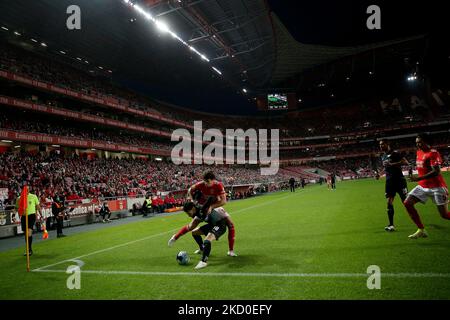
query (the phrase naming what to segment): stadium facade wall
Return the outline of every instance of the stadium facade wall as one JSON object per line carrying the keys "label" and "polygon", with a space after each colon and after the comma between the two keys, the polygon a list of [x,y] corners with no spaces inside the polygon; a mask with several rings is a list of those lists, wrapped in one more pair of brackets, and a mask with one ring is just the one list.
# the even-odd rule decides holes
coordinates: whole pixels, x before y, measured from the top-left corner
{"label": "stadium facade wall", "polygon": [[170,150],[156,150],[148,148],[132,146],[133,145],[111,144],[101,141],[72,138],[47,134],[8,130],[0,129],[0,138],[2,139],[32,143],[60,145],[70,147],[88,149],[94,148],[96,149],[117,152],[125,152],[149,155],[170,156]]}
{"label": "stadium facade wall", "polygon": [[73,119],[81,121],[90,122],[97,124],[106,125],[123,129],[126,129],[143,133],[151,134],[162,137],[171,137],[170,133],[128,123],[85,113],[62,109],[63,108],[52,107],[40,104],[30,102],[30,101],[4,96],[0,96],[0,103],[11,106],[23,109],[30,110]]}

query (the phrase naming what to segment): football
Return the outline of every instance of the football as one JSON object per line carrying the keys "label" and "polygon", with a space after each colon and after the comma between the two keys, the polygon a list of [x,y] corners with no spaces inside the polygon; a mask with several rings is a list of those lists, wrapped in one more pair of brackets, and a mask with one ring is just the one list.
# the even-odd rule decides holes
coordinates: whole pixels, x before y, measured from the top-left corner
{"label": "football", "polygon": [[189,263],[190,259],[189,255],[185,251],[181,251],[177,254],[176,258],[177,262],[181,265],[187,265]]}

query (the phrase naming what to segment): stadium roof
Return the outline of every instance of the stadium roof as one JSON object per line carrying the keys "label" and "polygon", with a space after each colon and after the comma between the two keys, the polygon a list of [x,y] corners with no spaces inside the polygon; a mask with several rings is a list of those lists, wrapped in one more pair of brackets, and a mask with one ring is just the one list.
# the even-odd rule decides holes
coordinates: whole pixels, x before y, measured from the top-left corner
{"label": "stadium roof", "polygon": [[[38,46],[34,49],[61,56],[60,51],[65,52],[65,57],[68,61],[82,65],[85,60],[90,64],[83,67],[95,68],[99,66],[112,70],[115,77],[126,81],[126,85],[144,87],[140,83],[146,83],[145,90],[163,100],[168,99],[177,104],[191,96],[197,97],[192,104],[197,103],[211,104],[211,97],[200,99],[208,93],[213,93],[216,100],[229,105],[241,105],[249,100],[242,93],[242,89],[249,86],[260,86],[269,80],[272,68],[269,64],[264,68],[259,68],[260,61],[273,55],[274,49],[273,35],[266,3],[262,0],[209,1],[205,0],[176,1],[138,0],[132,2],[139,5],[159,20],[167,24],[176,34],[209,58],[208,64],[182,45],[150,24],[121,0],[104,1],[96,0],[34,0],[17,0],[12,2],[0,1],[0,25],[20,32],[21,37],[10,36],[14,41],[32,45],[31,38],[46,42],[49,46],[43,49]],[[67,7],[74,4],[81,8],[81,30],[70,30],[66,29]],[[218,75],[212,70],[211,65],[222,71],[223,76]],[[83,61],[77,61],[76,57],[81,57]]]}
{"label": "stadium roof", "polygon": [[380,42],[364,45],[339,47],[333,46],[327,46],[312,44],[306,44],[298,42],[291,34],[276,15],[272,14],[276,32],[277,44],[277,59],[271,79],[272,86],[275,86],[281,82],[313,67],[331,62],[347,56],[352,56],[364,52],[394,45],[402,43],[406,43],[412,40],[423,38],[423,35],[387,41]]}
{"label": "stadium roof", "polygon": [[[314,44],[299,43],[285,25],[288,20],[282,20],[270,9],[274,1],[258,0],[130,0],[170,27],[177,35],[206,56],[210,62],[205,62],[167,34],[150,25],[146,20],[122,0],[103,1],[99,0],[16,0],[0,2],[0,25],[21,32],[21,37],[9,36],[16,41],[26,43],[32,37],[49,44],[47,48],[38,47],[34,50],[54,54],[80,67],[97,69],[100,65],[106,70],[111,69],[115,78],[123,83],[141,91],[145,91],[159,99],[186,106],[203,106],[202,111],[213,111],[212,103],[229,112],[244,109],[251,106],[250,97],[268,88],[280,86],[288,79],[312,67],[330,62],[343,57],[404,41],[391,40],[356,46],[324,46],[320,44],[320,36]],[[74,4],[81,6],[82,28],[79,32],[66,29],[67,7]],[[211,67],[217,68],[223,75],[216,74]],[[243,94],[243,88],[248,88],[248,94]]]}

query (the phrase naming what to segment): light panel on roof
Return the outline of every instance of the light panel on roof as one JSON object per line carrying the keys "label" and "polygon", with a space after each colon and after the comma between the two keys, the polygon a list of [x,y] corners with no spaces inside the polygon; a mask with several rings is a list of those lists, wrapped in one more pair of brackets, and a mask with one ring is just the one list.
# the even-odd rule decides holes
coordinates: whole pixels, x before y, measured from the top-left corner
{"label": "light panel on roof", "polygon": [[[150,13],[145,11],[143,8],[136,4],[134,4],[129,0],[122,0],[125,4],[129,5],[139,13],[149,20],[154,23],[157,28],[165,33],[170,34],[173,38],[177,40],[196,54],[203,60],[210,63],[210,59],[204,54],[200,52],[194,47],[190,45],[175,33],[170,28],[165,22],[155,19]],[[223,73],[216,68],[212,66],[213,70],[220,75]]]}

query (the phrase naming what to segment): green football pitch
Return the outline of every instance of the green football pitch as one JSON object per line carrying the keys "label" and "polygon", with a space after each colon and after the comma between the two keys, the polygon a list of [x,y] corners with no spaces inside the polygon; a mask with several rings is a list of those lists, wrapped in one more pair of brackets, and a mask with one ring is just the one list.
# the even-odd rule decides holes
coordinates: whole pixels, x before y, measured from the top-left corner
{"label": "green football pitch", "polygon": [[[227,257],[227,235],[213,244],[208,267],[199,271],[193,269],[199,258],[193,253],[197,246],[189,234],[179,239],[171,249],[166,242],[180,227],[189,222],[188,216],[182,214],[146,219],[128,224],[79,233],[66,238],[45,240],[34,245],[35,254],[31,258],[31,272],[26,272],[22,248],[0,253],[0,299],[282,299],[450,299],[450,221],[442,220],[432,202],[417,206],[429,233],[428,239],[411,240],[406,237],[417,230],[399,200],[395,201],[397,232],[388,233],[383,229],[387,222],[383,180],[377,181],[370,179],[337,183],[337,191],[329,191],[326,186],[310,186],[294,193],[284,192],[228,203],[226,208],[231,214],[236,227],[236,251],[239,257]],[[74,275],[66,273],[67,267],[81,263],[80,289],[67,289],[67,279]],[[380,289],[368,289],[368,267],[375,265],[381,269]],[[192,260],[188,266],[179,266],[175,259],[178,251],[188,251]]]}

